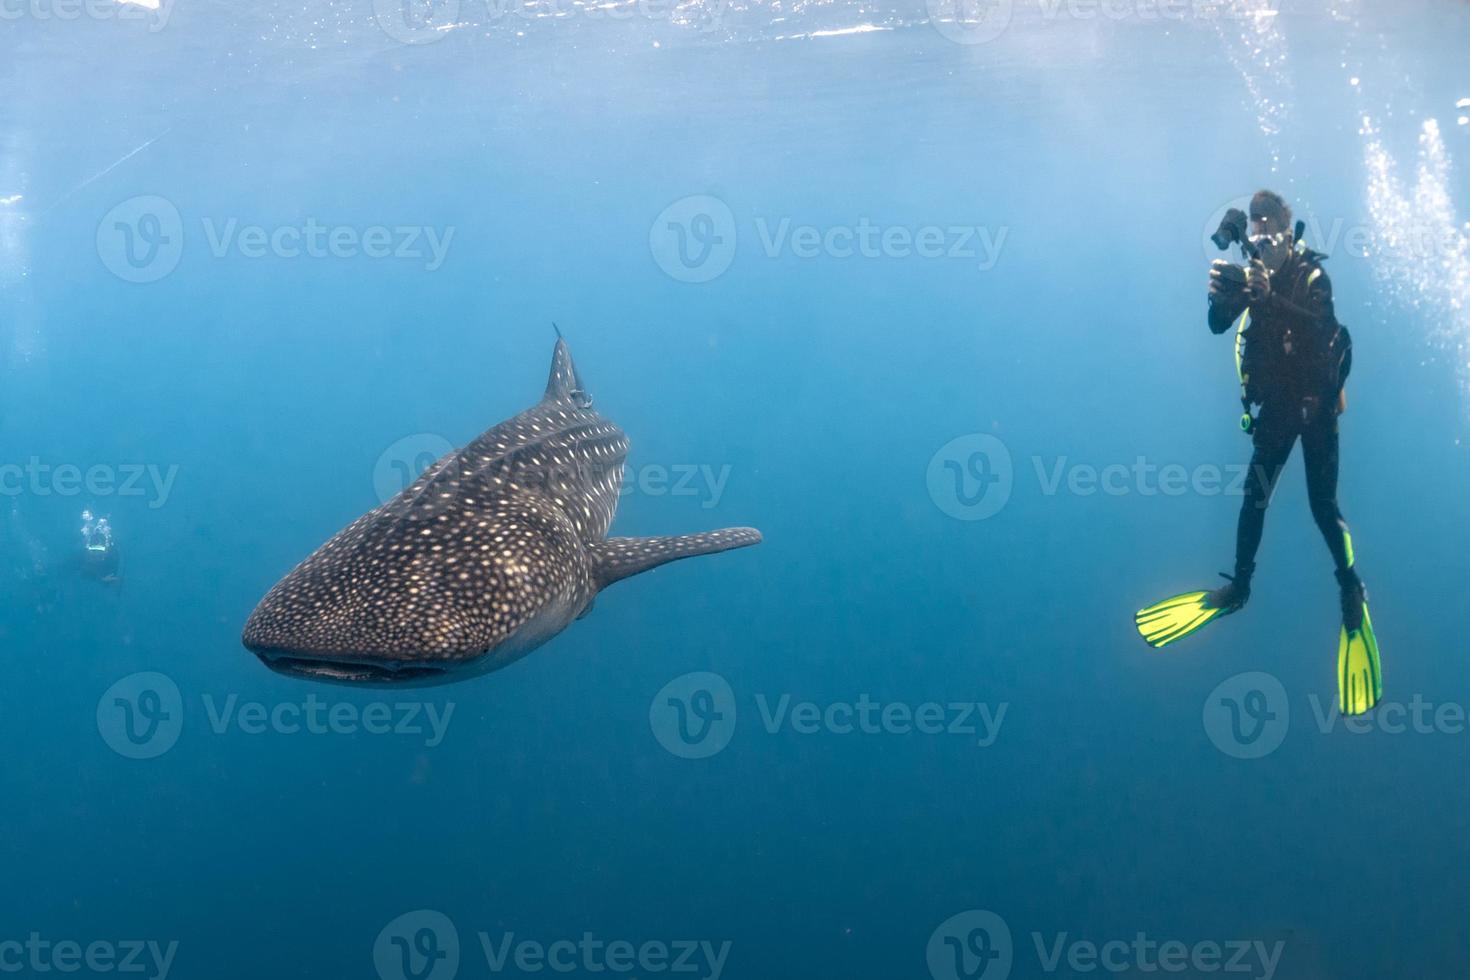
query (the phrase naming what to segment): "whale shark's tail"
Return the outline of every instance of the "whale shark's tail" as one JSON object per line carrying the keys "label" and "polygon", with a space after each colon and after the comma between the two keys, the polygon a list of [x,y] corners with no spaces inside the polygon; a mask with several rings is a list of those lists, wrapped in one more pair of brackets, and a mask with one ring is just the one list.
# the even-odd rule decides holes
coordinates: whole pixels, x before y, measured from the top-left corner
{"label": "whale shark's tail", "polygon": [[614,537],[590,545],[593,562],[593,573],[599,590],[613,583],[672,561],[695,556],[712,554],[758,544],[762,539],[760,532],[753,528],[741,527],[686,535],[642,538]]}

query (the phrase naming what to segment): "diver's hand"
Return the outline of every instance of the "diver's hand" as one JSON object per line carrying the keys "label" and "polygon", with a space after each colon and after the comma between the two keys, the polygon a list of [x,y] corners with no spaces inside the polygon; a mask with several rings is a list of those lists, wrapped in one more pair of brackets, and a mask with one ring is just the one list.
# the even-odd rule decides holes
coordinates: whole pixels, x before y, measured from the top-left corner
{"label": "diver's hand", "polygon": [[1245,272],[1240,266],[1222,259],[1216,259],[1212,263],[1209,273],[1209,296],[1213,299],[1239,292],[1245,286]]}
{"label": "diver's hand", "polygon": [[1261,303],[1269,299],[1271,293],[1270,272],[1260,259],[1253,259],[1245,270],[1245,288],[1247,297],[1250,303],[1255,304]]}

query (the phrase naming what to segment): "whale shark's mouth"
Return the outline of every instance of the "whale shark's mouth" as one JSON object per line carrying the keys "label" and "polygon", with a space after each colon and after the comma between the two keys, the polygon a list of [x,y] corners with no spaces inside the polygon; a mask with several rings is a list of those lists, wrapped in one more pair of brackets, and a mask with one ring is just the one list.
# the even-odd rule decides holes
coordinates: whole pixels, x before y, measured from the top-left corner
{"label": "whale shark's mouth", "polygon": [[381,661],[354,660],[349,658],[319,658],[297,652],[278,650],[256,650],[257,656],[274,671],[291,677],[329,682],[359,684],[405,684],[431,682],[443,679],[447,671],[445,666],[416,663],[399,664]]}

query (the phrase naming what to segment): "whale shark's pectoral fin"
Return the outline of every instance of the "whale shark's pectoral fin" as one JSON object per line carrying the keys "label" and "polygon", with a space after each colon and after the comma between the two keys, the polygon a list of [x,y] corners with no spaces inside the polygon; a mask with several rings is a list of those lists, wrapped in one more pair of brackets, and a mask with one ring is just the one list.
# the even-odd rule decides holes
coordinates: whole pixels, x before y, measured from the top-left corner
{"label": "whale shark's pectoral fin", "polygon": [[620,580],[679,559],[716,553],[761,543],[761,533],[753,528],[728,528],[715,531],[677,536],[632,538],[628,537],[609,538],[591,545],[594,577],[600,589]]}

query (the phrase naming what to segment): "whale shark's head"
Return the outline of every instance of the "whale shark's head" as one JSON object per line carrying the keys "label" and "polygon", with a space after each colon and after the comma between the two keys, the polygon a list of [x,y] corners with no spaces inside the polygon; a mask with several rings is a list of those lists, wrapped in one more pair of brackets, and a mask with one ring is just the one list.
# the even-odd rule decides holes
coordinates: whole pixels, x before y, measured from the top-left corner
{"label": "whale shark's head", "polygon": [[451,507],[422,520],[381,508],[342,531],[278,583],[258,605],[244,628],[243,644],[276,672],[315,680],[362,683],[423,684],[444,682],[475,671],[485,658],[537,614],[545,599],[524,572],[529,556],[542,547],[535,527],[512,520],[491,536],[475,525],[488,524],[492,515]]}
{"label": "whale shark's head", "polygon": [[[292,677],[340,683],[425,684],[447,682],[484,657],[485,650],[443,630],[440,620],[407,621],[414,628],[395,630],[387,627],[390,614],[359,616],[349,622],[341,613],[330,614],[308,602],[282,595],[258,608],[247,625],[243,638],[245,646],[273,671]],[[362,608],[351,599],[344,608]]]}
{"label": "whale shark's head", "polygon": [[[544,479],[527,477],[527,469],[486,451],[483,438],[443,458],[400,495],[344,528],[273,587],[250,616],[243,634],[243,644],[279,673],[327,681],[425,684],[446,681],[501,666],[535,644],[549,620],[565,626],[592,598],[583,534],[548,495]],[[531,454],[542,461],[563,452],[544,439],[533,444]],[[547,429],[547,417],[527,423]]]}

